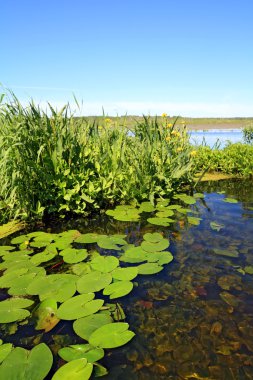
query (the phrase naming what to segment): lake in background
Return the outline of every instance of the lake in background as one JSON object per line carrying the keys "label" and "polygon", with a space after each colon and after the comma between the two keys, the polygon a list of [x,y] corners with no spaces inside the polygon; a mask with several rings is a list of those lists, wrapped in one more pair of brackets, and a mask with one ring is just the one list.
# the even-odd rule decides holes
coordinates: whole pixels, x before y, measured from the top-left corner
{"label": "lake in background", "polygon": [[229,141],[232,143],[243,142],[243,136],[242,129],[213,129],[211,130],[207,130],[189,131],[190,137],[190,142],[195,145],[201,145],[201,144],[210,146],[211,147],[218,143],[220,148],[224,147],[228,142]]}

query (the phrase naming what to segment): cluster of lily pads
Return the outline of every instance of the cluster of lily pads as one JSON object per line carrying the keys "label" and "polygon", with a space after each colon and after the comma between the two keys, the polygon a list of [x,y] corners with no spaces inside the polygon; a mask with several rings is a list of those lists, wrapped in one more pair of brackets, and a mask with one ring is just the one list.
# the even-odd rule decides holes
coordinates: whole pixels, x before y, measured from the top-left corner
{"label": "cluster of lily pads", "polygon": [[[125,235],[113,235],[109,236],[92,233],[80,234],[76,229],[56,234],[39,231],[16,237],[11,240],[12,245],[0,247],[0,253],[2,260],[0,264],[0,270],[4,271],[0,281],[0,288],[6,288],[9,297],[0,303],[0,323],[5,324],[14,322],[23,323],[29,318],[35,319],[35,329],[47,332],[54,328],[60,320],[73,321],[73,329],[78,336],[85,340],[85,344],[73,345],[61,348],[57,354],[68,363],[59,368],[53,376],[54,380],[62,378],[88,379],[94,370],[96,374],[102,376],[107,370],[96,362],[104,356],[104,350],[124,345],[132,339],[135,334],[129,330],[129,324],[121,321],[125,319],[124,312],[118,303],[107,303],[105,299],[117,299],[130,293],[134,286],[133,280],[139,275],[158,273],[163,269],[163,265],[170,263],[173,259],[172,254],[166,250],[169,246],[169,240],[159,233],[146,233],[140,246],[135,246],[126,242]],[[0,378],[9,379],[19,376],[19,378],[44,379],[51,368],[53,361],[51,350],[45,343],[40,343],[30,351],[20,347],[14,347],[9,343],[3,343],[0,347]],[[58,267],[65,273],[53,273]],[[103,250],[103,256],[97,251]],[[19,363],[13,367],[13,362]]]}
{"label": "cluster of lily pads", "polygon": [[[0,270],[3,274],[0,280],[0,288],[7,289],[8,298],[0,302],[0,323],[5,325],[13,323],[22,324],[33,321],[36,330],[51,331],[61,320],[72,321],[74,333],[84,340],[84,344],[76,344],[61,348],[57,353],[66,363],[56,371],[52,378],[53,380],[73,378],[82,380],[89,379],[92,373],[96,376],[103,376],[108,371],[97,362],[105,356],[104,350],[122,346],[130,341],[135,335],[129,328],[129,324],[125,322],[125,313],[116,299],[130,294],[134,287],[134,279],[139,275],[151,275],[159,272],[173,260],[173,256],[168,250],[170,244],[169,239],[157,232],[144,234],[142,243],[137,246],[128,243],[125,235],[105,235],[93,233],[82,234],[76,230],[70,230],[58,234],[39,231],[18,236],[12,239],[10,246],[0,246]],[[50,348],[44,343],[37,344],[31,351],[0,341],[0,378],[7,379],[17,378],[22,379],[29,378],[39,380],[45,378],[52,367],[53,357]],[[117,220],[135,222],[140,220],[142,213],[153,213],[147,220],[151,224],[166,227],[177,221],[175,217],[176,213],[185,214],[189,224],[198,225],[201,219],[187,214],[195,211],[182,205],[194,205],[197,199],[204,198],[203,194],[195,193],[193,197],[182,193],[173,198],[182,204],[170,204],[168,200],[158,200],[154,206],[151,202],[144,202],[137,206],[129,205],[121,205],[105,213]],[[210,223],[212,229],[219,231],[225,226],[214,221]],[[225,254],[216,250],[216,254]],[[224,198],[228,203],[230,198]]]}

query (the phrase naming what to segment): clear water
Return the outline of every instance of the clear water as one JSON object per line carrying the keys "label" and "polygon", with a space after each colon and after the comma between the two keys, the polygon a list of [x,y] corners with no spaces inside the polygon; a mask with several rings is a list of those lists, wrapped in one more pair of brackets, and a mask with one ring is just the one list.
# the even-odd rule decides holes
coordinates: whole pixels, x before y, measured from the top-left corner
{"label": "clear water", "polygon": [[[156,275],[138,276],[132,293],[118,300],[125,312],[127,321],[136,335],[130,343],[117,349],[106,350],[106,357],[99,362],[108,368],[110,374],[102,378],[109,380],[169,380],[196,379],[219,380],[249,380],[253,378],[253,274],[247,273],[249,267],[253,268],[253,190],[252,181],[235,181],[223,181],[208,183],[198,190],[205,192],[205,198],[192,207],[193,215],[202,218],[199,226],[188,225],[183,215],[172,227],[156,227],[144,222],[127,224],[113,220],[91,220],[87,226],[84,220],[75,220],[62,227],[53,223],[45,227],[57,232],[63,229],[76,228],[81,232],[94,231],[101,233],[126,233],[129,243],[141,244],[143,233],[159,231],[171,240],[169,249],[174,255],[174,261],[166,266],[164,270]],[[72,333],[72,322],[62,321],[48,334],[39,334],[28,326],[21,326],[15,335],[9,335],[8,329],[0,335],[3,339],[30,349],[37,333],[38,341],[45,341],[55,353],[63,345],[77,343],[83,341]],[[224,202],[225,195],[220,191],[225,191],[226,196],[235,198],[240,202],[233,204]],[[219,232],[211,228],[210,222],[216,222],[224,226]],[[229,253],[237,251],[238,257],[231,257],[224,254],[217,254],[218,250]],[[46,379],[51,379],[52,373]]]}
{"label": "clear water", "polygon": [[213,129],[211,130],[207,130],[191,131],[189,132],[190,136],[190,142],[195,145],[199,145],[204,144],[214,148],[215,144],[219,144],[219,147],[222,148],[229,142],[233,143],[242,142],[243,142],[243,137],[242,130],[240,129]]}

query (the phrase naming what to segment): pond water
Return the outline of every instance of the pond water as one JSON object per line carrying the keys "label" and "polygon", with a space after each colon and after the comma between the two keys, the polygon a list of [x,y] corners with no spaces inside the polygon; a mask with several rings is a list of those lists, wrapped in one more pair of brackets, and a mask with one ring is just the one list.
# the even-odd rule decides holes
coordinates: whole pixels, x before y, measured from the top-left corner
{"label": "pond water", "polygon": [[203,144],[212,147],[214,147],[217,143],[221,149],[222,148],[228,143],[228,141],[232,143],[243,142],[243,136],[242,129],[212,129],[210,130],[205,130],[191,131],[189,132],[190,136],[190,142],[195,145],[199,145]]}
{"label": "pond water", "polygon": [[[126,314],[126,320],[136,335],[127,345],[106,351],[106,356],[99,362],[109,369],[109,374],[102,378],[110,380],[164,380],[201,379],[218,380],[253,379],[253,189],[251,181],[230,180],[203,184],[201,190],[205,195],[204,199],[199,199],[195,205],[190,206],[192,210],[191,215],[201,218],[200,225],[190,225],[183,215],[170,227],[153,226],[144,220],[136,223],[125,223],[106,218],[98,225],[97,220],[91,220],[89,224],[81,220],[72,221],[63,227],[52,223],[45,228],[57,232],[70,228],[78,229],[82,233],[96,229],[96,233],[127,234],[127,242],[139,245],[143,238],[143,234],[149,232],[160,232],[171,241],[168,249],[175,259],[158,274],[136,277],[134,290],[128,295],[117,300]],[[54,352],[62,345],[79,343],[83,341],[74,335],[71,322],[61,321],[54,329],[45,334],[36,332],[37,342],[45,341]],[[36,333],[28,326],[20,326],[15,334],[11,336],[11,329],[2,329],[0,337],[4,340],[30,349]],[[238,199],[238,203],[224,203],[225,196]],[[8,244],[7,238],[1,244]]]}

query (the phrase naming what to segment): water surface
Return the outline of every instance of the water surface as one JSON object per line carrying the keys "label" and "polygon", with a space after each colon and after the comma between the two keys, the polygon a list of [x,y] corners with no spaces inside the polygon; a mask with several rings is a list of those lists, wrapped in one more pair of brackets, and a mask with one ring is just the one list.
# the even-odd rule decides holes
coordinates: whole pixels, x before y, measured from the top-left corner
{"label": "water surface", "polygon": [[203,144],[212,147],[214,147],[217,143],[221,149],[222,148],[229,142],[234,143],[240,142],[243,142],[243,136],[242,129],[210,129],[212,130],[207,130],[189,131],[190,138],[190,142],[195,145],[199,145]]}

